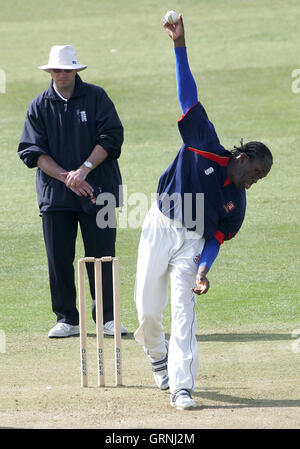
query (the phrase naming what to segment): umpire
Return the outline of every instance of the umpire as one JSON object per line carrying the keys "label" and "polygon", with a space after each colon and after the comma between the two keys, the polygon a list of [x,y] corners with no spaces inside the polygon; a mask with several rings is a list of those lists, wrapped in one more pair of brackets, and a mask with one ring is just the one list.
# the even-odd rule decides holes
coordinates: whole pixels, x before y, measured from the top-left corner
{"label": "umpire", "polygon": [[[76,305],[76,292],[73,266],[78,225],[80,226],[86,256],[96,257],[115,256],[116,227],[97,227],[96,215],[100,207],[96,205],[96,197],[100,192],[114,194],[116,208],[120,205],[119,187],[122,183],[118,162],[123,141],[123,127],[112,101],[101,87],[83,82],[78,73],[88,66],[78,63],[74,47],[68,45],[51,47],[48,64],[38,68],[48,71],[52,78],[49,88],[34,99],[29,106],[17,153],[28,168],[36,168],[36,184],[38,203],[42,218],[44,239],[47,251],[52,308],[57,318],[57,323],[49,332],[48,337],[67,337],[79,333],[79,317]],[[111,264],[103,264],[103,298],[104,332],[113,336],[113,302]],[[92,263],[87,265],[91,297],[95,298],[94,276]],[[95,301],[93,300],[92,314],[95,321]],[[122,325],[122,334],[127,332]]]}

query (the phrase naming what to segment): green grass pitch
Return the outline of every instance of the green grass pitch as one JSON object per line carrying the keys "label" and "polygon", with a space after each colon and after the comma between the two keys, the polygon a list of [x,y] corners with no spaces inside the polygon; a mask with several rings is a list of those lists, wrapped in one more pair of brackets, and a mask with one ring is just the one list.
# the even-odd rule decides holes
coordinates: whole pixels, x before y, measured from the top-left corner
{"label": "green grass pitch", "polygon": [[[176,93],[175,67],[172,42],[162,27],[162,20],[166,11],[171,8],[183,13],[190,66],[197,83],[199,96],[217,130],[221,142],[228,150],[243,140],[262,140],[273,152],[274,164],[269,176],[251,188],[247,195],[247,211],[243,226],[237,237],[223,245],[209,276],[211,288],[208,294],[197,298],[198,333],[283,332],[287,334],[300,327],[299,300],[300,288],[299,281],[300,263],[299,252],[300,230],[299,185],[300,161],[300,95],[292,92],[292,70],[300,68],[299,45],[300,6],[298,1],[258,0],[249,1],[227,0],[173,0],[171,5],[168,1],[110,0],[28,1],[13,0],[0,3],[0,68],[6,73],[6,94],[0,94],[1,207],[0,224],[1,253],[0,258],[0,329],[6,333],[7,341],[32,335],[44,340],[55,321],[51,308],[46,257],[35,190],[35,170],[28,170],[16,154],[28,103],[49,85],[50,75],[36,68],[47,62],[51,45],[71,44],[75,46],[79,61],[89,67],[80,74],[84,81],[101,85],[114,101],[125,129],[125,140],[119,162],[128,196],[140,191],[149,197],[155,192],[159,176],[171,162],[182,144],[176,123],[181,115]],[[121,304],[122,321],[130,332],[135,332],[137,319],[133,298],[138,242],[141,228],[117,229],[117,252],[121,265]],[[76,259],[84,255],[80,238],[77,243]],[[170,332],[170,316],[168,308],[165,317],[166,332]],[[88,326],[93,327],[90,313]],[[128,206],[129,215],[135,206]]]}

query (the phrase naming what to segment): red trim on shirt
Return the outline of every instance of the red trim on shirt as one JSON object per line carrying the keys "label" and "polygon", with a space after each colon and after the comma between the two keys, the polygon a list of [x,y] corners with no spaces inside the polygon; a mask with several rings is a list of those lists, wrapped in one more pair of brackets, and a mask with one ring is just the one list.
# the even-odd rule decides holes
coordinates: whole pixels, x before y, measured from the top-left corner
{"label": "red trim on shirt", "polygon": [[224,167],[225,167],[228,165],[229,161],[231,158],[231,156],[221,156],[205,151],[198,150],[191,147],[186,148],[190,151],[192,151],[206,158],[215,162]]}
{"label": "red trim on shirt", "polygon": [[182,114],[182,117],[177,121],[179,122],[183,120],[184,118],[192,108],[194,108],[199,102],[198,100],[197,103],[196,103],[189,108],[183,116]]}
{"label": "red trim on shirt", "polygon": [[224,183],[223,186],[224,187],[232,183],[232,182],[227,176],[227,178]]}
{"label": "red trim on shirt", "polygon": [[224,243],[225,237],[225,235],[220,231],[216,231],[214,235],[214,237],[220,244],[220,245]]}

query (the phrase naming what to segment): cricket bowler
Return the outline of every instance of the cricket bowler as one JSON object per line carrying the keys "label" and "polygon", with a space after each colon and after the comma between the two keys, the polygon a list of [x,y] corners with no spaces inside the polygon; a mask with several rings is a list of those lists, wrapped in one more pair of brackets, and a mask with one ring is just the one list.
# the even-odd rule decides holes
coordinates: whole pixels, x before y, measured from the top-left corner
{"label": "cricket bowler", "polygon": [[[198,350],[196,336],[195,294],[206,294],[209,288],[207,274],[218,254],[221,245],[235,236],[243,223],[246,207],[246,190],[269,173],[273,162],[272,154],[265,144],[257,141],[251,141],[229,152],[220,144],[216,131],[198,97],[197,87],[189,67],[182,15],[174,25],[164,21],[164,27],[174,43],[178,100],[183,114],[177,125],[182,139],[182,145],[174,160],[160,177],[157,190],[157,201],[153,203],[144,221],[139,244],[135,290],[135,301],[139,322],[139,326],[135,333],[135,340],[142,345],[151,362],[155,383],[162,390],[170,389],[170,404],[180,410],[196,408],[197,404],[191,395],[195,388],[195,379],[198,367]],[[168,303],[168,284],[169,278],[171,287],[171,314],[172,320],[170,340],[167,344],[162,321],[164,309]]]}

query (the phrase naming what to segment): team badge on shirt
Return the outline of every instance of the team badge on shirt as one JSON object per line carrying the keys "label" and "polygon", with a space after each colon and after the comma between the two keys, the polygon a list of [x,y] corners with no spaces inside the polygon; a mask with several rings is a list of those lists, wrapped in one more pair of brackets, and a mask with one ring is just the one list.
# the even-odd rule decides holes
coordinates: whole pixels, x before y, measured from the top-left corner
{"label": "team badge on shirt", "polygon": [[201,257],[201,254],[197,254],[194,258],[195,259],[193,259],[196,264],[198,265]]}
{"label": "team badge on shirt", "polygon": [[230,201],[225,205],[223,206],[225,209],[227,213],[231,212],[235,207],[234,203],[231,201]]}
{"label": "team badge on shirt", "polygon": [[214,168],[212,167],[210,167],[208,168],[204,171],[206,175],[209,175],[214,172]]}

